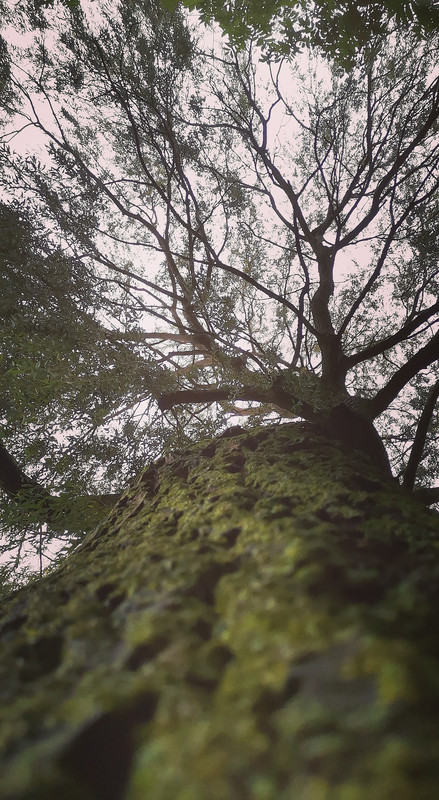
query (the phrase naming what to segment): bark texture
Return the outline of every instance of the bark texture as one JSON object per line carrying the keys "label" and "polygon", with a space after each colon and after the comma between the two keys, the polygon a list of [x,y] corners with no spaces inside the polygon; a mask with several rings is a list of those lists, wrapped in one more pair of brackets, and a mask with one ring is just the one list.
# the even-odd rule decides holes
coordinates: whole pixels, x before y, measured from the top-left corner
{"label": "bark texture", "polygon": [[58,571],[4,601],[0,635],[1,663],[0,743],[2,754],[1,798],[9,800],[289,800],[433,800],[439,796],[439,638],[436,633],[439,607],[438,518],[376,469],[367,457],[306,425],[291,424],[230,433],[149,467],[107,520]]}

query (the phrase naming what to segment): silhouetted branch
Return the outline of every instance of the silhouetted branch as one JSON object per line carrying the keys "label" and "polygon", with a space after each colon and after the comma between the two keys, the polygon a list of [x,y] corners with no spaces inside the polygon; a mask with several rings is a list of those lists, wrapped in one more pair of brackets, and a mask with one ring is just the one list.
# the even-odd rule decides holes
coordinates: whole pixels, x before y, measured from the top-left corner
{"label": "silhouetted branch", "polygon": [[425,405],[419,420],[413,444],[403,478],[403,484],[406,488],[413,489],[415,483],[416,471],[421,461],[428,430],[437,400],[439,396],[439,379],[433,386],[430,391]]}
{"label": "silhouetted branch", "polygon": [[427,487],[425,488],[418,489],[413,492],[414,497],[427,505],[431,505],[435,503],[439,503],[439,487]]}
{"label": "silhouetted branch", "polygon": [[287,411],[291,414],[294,406],[294,412],[307,419],[315,418],[315,413],[311,406],[306,403],[296,403],[289,393],[278,387],[259,389],[244,385],[240,387],[211,388],[211,389],[200,388],[174,391],[162,394],[157,402],[161,411],[168,410],[179,404],[224,402],[231,401],[258,402],[276,405],[279,409]]}
{"label": "silhouetted branch", "polygon": [[369,407],[372,418],[375,418],[385,410],[404,387],[419,371],[427,367],[435,361],[439,359],[439,330],[427,344],[423,347],[400,368],[396,372],[384,387],[370,400]]}
{"label": "silhouetted branch", "polygon": [[392,347],[407,339],[412,333],[437,312],[439,312],[439,300],[418,314],[404,325],[395,333],[367,347],[363,350],[346,357],[346,361],[349,369],[357,364],[370,359],[381,354]]}
{"label": "silhouetted branch", "polygon": [[49,492],[45,489],[33,479],[27,476],[15,459],[4,446],[0,440],[0,487],[9,497],[13,499],[21,492],[28,490],[37,499],[44,502],[50,502],[51,497]]}
{"label": "silhouetted branch", "polygon": [[79,512],[83,506],[84,513],[77,516],[83,516],[84,529],[88,527],[88,515],[91,508],[104,510],[113,506],[120,497],[120,493],[109,493],[72,497],[64,495],[56,496],[51,494],[47,489],[25,473],[0,440],[0,488],[6,493],[8,497],[19,505],[24,505],[27,509],[37,513],[39,524],[47,524],[54,530],[60,531],[69,529],[68,517],[72,510],[70,506],[74,503],[75,511]]}

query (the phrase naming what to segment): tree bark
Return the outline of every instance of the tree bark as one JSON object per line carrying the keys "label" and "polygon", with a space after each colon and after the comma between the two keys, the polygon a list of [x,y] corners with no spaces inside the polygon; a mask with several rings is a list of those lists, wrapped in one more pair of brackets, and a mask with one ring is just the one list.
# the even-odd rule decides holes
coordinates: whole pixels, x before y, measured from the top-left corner
{"label": "tree bark", "polygon": [[439,647],[437,631],[439,604],[438,515],[424,508],[362,454],[306,424],[291,424],[268,428],[238,429],[151,465],[120,500],[107,521],[92,533],[60,569],[4,600],[0,629],[1,663],[0,744],[3,756],[0,795],[7,800],[206,800],[356,800],[431,799],[439,797]]}

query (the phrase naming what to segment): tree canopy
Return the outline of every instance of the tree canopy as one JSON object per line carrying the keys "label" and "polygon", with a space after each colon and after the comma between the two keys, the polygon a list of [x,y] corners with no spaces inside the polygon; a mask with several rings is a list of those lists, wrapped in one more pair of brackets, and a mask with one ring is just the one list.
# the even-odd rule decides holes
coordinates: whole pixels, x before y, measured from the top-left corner
{"label": "tree canopy", "polygon": [[[439,7],[436,0],[391,0],[387,3],[328,0],[273,0],[236,0],[226,3],[215,0],[184,0],[184,4],[190,9],[196,8],[205,22],[216,21],[236,47],[241,48],[252,38],[270,57],[299,51],[305,46],[316,48],[345,67],[351,66],[357,56],[382,39],[386,38],[395,27],[410,28],[412,33],[421,38],[427,33],[439,28]],[[163,4],[173,11],[178,6],[178,0],[163,0]]]}
{"label": "tree canopy", "polygon": [[[439,91],[437,34],[397,25],[363,49],[358,45],[351,70],[320,55],[309,38],[302,47],[279,48],[270,58],[258,33],[224,40],[218,28],[205,26],[184,8],[137,0],[115,4],[97,2],[38,9],[45,25],[22,25],[21,34],[3,33],[10,40],[4,106],[1,251],[3,308],[2,410],[2,485],[10,499],[3,514],[17,552],[27,529],[35,536],[35,518],[44,526],[44,542],[60,530],[82,532],[150,457],[240,418],[258,421],[302,417],[367,452],[386,470],[433,503],[438,472],[437,423],[439,337],[438,262]],[[88,523],[82,509],[91,503],[95,510]],[[335,5],[315,3],[317,11]]]}

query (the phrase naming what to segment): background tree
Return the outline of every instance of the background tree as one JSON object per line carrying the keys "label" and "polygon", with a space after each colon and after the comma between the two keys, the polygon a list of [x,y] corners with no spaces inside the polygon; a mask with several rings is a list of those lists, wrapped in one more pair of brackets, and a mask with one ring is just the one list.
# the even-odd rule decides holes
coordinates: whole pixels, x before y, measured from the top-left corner
{"label": "background tree", "polygon": [[[434,483],[437,458],[434,443],[437,422],[434,367],[438,357],[437,245],[437,148],[438,84],[433,72],[438,46],[433,35],[420,42],[409,33],[397,35],[358,58],[356,69],[346,74],[312,57],[292,64],[286,59],[260,64],[258,48],[250,42],[246,52],[230,46],[223,53],[206,32],[200,39],[182,13],[168,14],[161,5],[130,3],[114,8],[63,10],[45,17],[51,32],[36,31],[29,51],[11,47],[13,100],[5,99],[11,119],[3,150],[4,182],[10,201],[27,205],[43,227],[26,241],[32,255],[17,284],[17,259],[6,246],[12,307],[20,306],[4,379],[9,393],[3,428],[3,446],[29,478],[56,494],[113,495],[161,447],[220,429],[226,420],[245,413],[258,419],[302,416],[367,451],[387,470],[389,460],[373,422],[382,434],[394,471],[411,488],[416,473]],[[33,307],[25,293],[45,270],[51,270],[51,297],[37,292]],[[17,145],[22,127],[37,138],[34,156]],[[81,288],[64,289],[80,273]],[[47,332],[47,312],[58,319]],[[47,511],[36,508],[40,519],[47,525]]]}
{"label": "background tree", "polygon": [[[87,498],[90,509],[77,496],[80,485],[87,494],[87,471],[96,469],[96,441],[93,446],[94,462],[86,435],[72,459],[69,453],[67,424],[74,431],[77,419],[91,428],[103,419],[104,401],[111,402],[111,381],[105,376],[118,360],[120,369],[127,369],[131,357],[117,342],[107,343],[105,329],[97,321],[93,304],[103,310],[105,301],[102,284],[94,285],[95,277],[80,258],[66,255],[65,248],[48,239],[47,230],[37,228],[25,207],[1,206],[1,276],[3,340],[2,377],[2,393],[3,435],[14,452],[18,451],[31,473],[26,475],[3,444],[0,451],[0,484],[13,503],[5,506],[3,523],[11,531],[3,545],[6,553],[12,549],[15,559],[19,558],[26,540],[26,530],[30,529],[32,540],[40,548],[39,537],[35,538],[35,523],[46,523],[59,532],[69,528],[73,533],[96,523],[98,518],[91,508],[110,502],[115,497],[103,495]],[[56,478],[69,463],[69,478],[63,483],[64,493],[61,497],[51,496],[48,486],[57,486]],[[65,438],[60,450],[57,437],[63,427]],[[81,468],[81,450],[88,467]],[[126,396],[126,385],[115,401]],[[66,514],[69,504],[74,507]]]}

